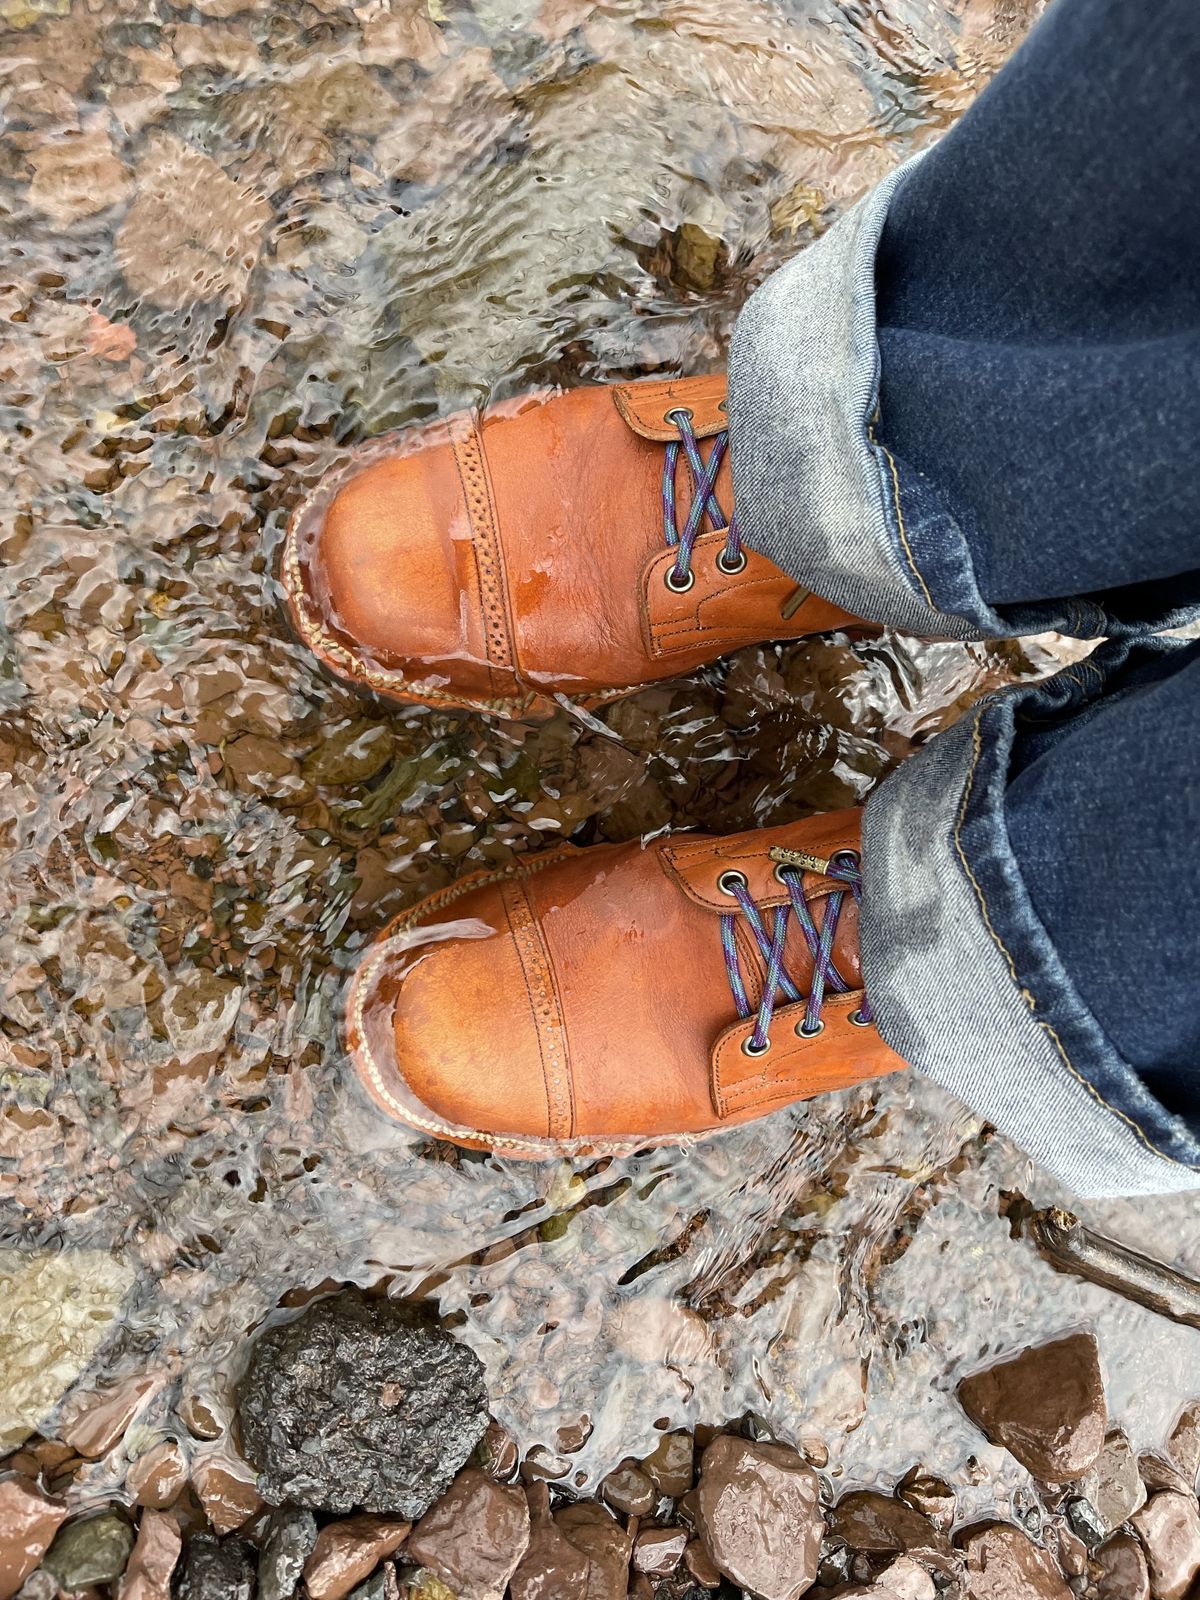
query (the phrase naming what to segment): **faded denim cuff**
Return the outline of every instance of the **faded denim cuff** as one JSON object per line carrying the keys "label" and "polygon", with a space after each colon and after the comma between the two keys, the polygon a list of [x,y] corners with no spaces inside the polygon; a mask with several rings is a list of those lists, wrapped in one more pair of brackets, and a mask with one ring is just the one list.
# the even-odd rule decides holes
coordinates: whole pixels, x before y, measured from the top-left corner
{"label": "faded denim cuff", "polygon": [[1069,671],[1040,684],[1012,688],[986,700],[887,778],[866,804],[863,842],[862,959],[865,983],[883,1037],[904,1059],[961,1098],[1080,1196],[1139,1195],[1200,1190],[1200,1141],[1148,1091],[1135,1069],[1121,1057],[1078,992],[1032,904],[1009,840],[1004,803],[1018,714],[1050,716],[1072,692]]}
{"label": "faded denim cuff", "polygon": [[1055,630],[1078,638],[1135,637],[1194,621],[1196,606],[1142,614],[1143,602],[1134,600],[1135,615],[1088,597],[1068,597],[994,609],[980,593],[969,541],[937,489],[877,440],[880,359],[876,309],[876,254],[890,204],[920,154],[896,169],[816,242],[771,276],[749,300],[735,326],[729,360],[729,406],[732,472],[739,527],[748,546],[766,555],[800,584],[858,616],[912,635],[960,639],[1014,637]]}

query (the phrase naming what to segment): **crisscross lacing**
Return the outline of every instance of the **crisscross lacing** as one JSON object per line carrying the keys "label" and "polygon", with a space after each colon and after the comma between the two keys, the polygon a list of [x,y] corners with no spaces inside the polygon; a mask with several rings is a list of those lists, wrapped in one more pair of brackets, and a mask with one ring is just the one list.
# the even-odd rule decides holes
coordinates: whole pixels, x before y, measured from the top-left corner
{"label": "crisscross lacing", "polygon": [[[714,532],[727,530],[726,546],[717,560],[722,570],[731,576],[741,570],[746,561],[737,524],[736,512],[727,520],[717,499],[715,487],[720,467],[728,449],[728,430],[717,433],[713,438],[707,462],[703,458],[698,438],[693,427],[693,412],[681,407],[666,413],[665,419],[679,429],[680,438],[667,444],[662,487],[664,533],[668,546],[676,551],[676,560],[667,573],[667,584],[679,592],[689,589],[695,580],[691,565],[694,546],[706,518]],[[681,458],[686,462],[691,477],[693,496],[687,519],[681,530],[677,524],[676,477]]]}
{"label": "crisscross lacing", "polygon": [[[769,934],[762,914],[750,893],[745,875],[735,870],[725,872],[719,881],[720,888],[737,902],[738,910],[721,916],[721,935],[727,973],[738,1015],[744,1019],[754,1014],[743,976],[735,937],[739,912],[748,924],[766,966],[755,1028],[741,1046],[747,1055],[763,1055],[770,1047],[769,1029],[781,994],[785,1004],[797,1003],[805,998],[784,968],[784,954],[789,924],[794,916],[812,956],[813,970],[804,1017],[796,1031],[807,1038],[819,1033],[824,1025],[821,1015],[826,992],[847,993],[853,987],[841,977],[831,957],[846,893],[861,903],[862,878],[858,854],[845,850],[836,854],[823,868],[823,875],[844,883],[847,888],[827,894],[819,927],[803,893],[803,869],[783,862],[776,866],[776,876],[788,891],[789,903],[776,908],[773,929]],[[873,1016],[866,998],[849,1019],[862,1027],[872,1024]]]}

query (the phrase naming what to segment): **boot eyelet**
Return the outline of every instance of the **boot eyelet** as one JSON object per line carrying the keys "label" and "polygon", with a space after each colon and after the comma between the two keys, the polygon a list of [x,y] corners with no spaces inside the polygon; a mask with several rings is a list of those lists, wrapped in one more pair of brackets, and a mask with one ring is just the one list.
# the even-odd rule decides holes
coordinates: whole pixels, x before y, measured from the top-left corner
{"label": "boot eyelet", "polygon": [[694,413],[690,408],[682,407],[675,407],[664,414],[664,421],[678,427],[682,421],[689,423],[694,420]]}
{"label": "boot eyelet", "polygon": [[723,872],[717,880],[717,888],[724,894],[735,897],[737,889],[748,890],[749,885],[748,880],[745,874],[735,869],[730,869]]}
{"label": "boot eyelet", "polygon": [[794,1032],[798,1037],[807,1039],[816,1037],[824,1031],[825,1025],[824,1020],[818,1020],[814,1027],[808,1028],[803,1020],[796,1025]]}
{"label": "boot eyelet", "polygon": [[860,1009],[856,1009],[848,1014],[848,1021],[854,1026],[861,1028],[868,1028],[874,1025],[870,1019],[864,1017]]}
{"label": "boot eyelet", "polygon": [[716,558],[716,565],[723,574],[731,576],[741,573],[747,565],[747,558],[744,551],[740,551],[733,561],[729,562],[725,551],[721,551]]}
{"label": "boot eyelet", "polygon": [[771,1042],[769,1038],[764,1041],[761,1046],[755,1047],[753,1041],[753,1033],[742,1042],[741,1049],[742,1053],[748,1057],[755,1058],[765,1055],[771,1049]]}
{"label": "boot eyelet", "polygon": [[720,413],[727,414],[727,400],[723,399],[718,402],[717,408]]}
{"label": "boot eyelet", "polygon": [[801,874],[801,869],[789,863],[777,863],[774,868],[774,878],[786,887],[791,879],[799,878]]}
{"label": "boot eyelet", "polygon": [[667,569],[664,579],[665,586],[673,593],[682,594],[687,592],[693,587],[695,580],[694,570],[689,569],[681,580],[677,577],[675,563]]}

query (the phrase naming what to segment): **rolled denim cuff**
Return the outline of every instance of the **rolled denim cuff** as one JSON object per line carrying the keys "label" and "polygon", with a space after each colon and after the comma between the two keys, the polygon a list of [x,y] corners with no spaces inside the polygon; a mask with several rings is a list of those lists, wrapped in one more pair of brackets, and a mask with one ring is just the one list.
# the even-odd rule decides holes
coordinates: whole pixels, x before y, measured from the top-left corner
{"label": "rolled denim cuff", "polygon": [[904,1059],[963,1100],[1080,1196],[1139,1195],[1200,1189],[1200,1142],[1148,1090],[1135,1069],[1120,1056],[1075,987],[1031,901],[1009,841],[1004,801],[1018,717],[1060,711],[1071,680],[1068,672],[1041,684],[1010,689],[984,702],[891,775],[869,799],[864,821],[861,944],[865,985],[883,1037]]}
{"label": "rolled denim cuff", "polygon": [[772,275],[748,301],[735,326],[728,365],[732,474],[739,526],[749,547],[766,555],[805,588],[867,620],[914,635],[962,639],[1012,637],[1054,630],[1079,638],[1136,637],[1193,621],[1199,608],[1185,607],[1143,615],[1116,614],[1090,599],[1067,597],[995,609],[980,594],[969,541],[934,485],[913,471],[876,438],[880,365],[876,308],[876,257],[889,206],[920,154],[896,169],[816,242]]}

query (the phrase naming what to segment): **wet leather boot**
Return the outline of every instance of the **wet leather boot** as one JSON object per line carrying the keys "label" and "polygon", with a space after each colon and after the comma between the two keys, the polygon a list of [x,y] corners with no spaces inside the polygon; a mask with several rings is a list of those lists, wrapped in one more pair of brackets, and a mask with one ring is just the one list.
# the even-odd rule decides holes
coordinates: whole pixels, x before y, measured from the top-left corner
{"label": "wet leather boot", "polygon": [[812,1096],[897,1070],[905,1065],[878,1035],[861,982],[858,952],[859,811],[850,810],[727,838],[682,834],[642,843],[559,849],[464,879],[396,918],[365,954],[348,1001],[348,1038],[353,1062],[366,1089],[387,1115],[419,1131],[467,1146],[520,1157],[615,1152],[712,1133]]}
{"label": "wet leather boot", "polygon": [[387,699],[478,710],[511,718],[552,712],[556,696],[593,708],[656,681],[687,673],[736,648],[854,625],[856,618],[802,589],[768,559],[743,546],[733,510],[723,375],[599,386],[526,398],[382,438],[349,458],[297,509],[286,536],[280,576],[293,629],[331,672]]}

